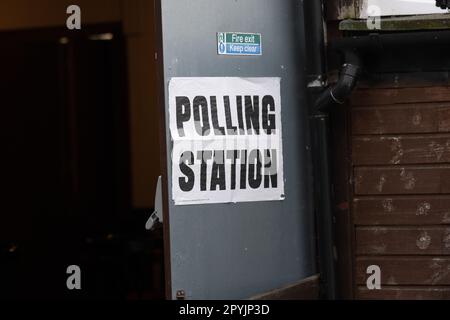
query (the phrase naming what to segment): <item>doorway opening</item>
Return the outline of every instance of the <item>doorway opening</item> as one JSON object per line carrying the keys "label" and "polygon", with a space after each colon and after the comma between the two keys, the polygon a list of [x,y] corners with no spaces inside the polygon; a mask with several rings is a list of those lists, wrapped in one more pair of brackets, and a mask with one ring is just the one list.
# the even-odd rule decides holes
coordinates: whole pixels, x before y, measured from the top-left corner
{"label": "doorway opening", "polygon": [[[1,96],[0,136],[2,149],[2,221],[0,225],[0,298],[75,298],[164,299],[164,270],[162,230],[151,232],[144,229],[145,223],[153,208],[135,208],[132,199],[132,153],[130,133],[134,124],[130,119],[127,47],[120,23],[85,27],[82,32],[74,33],[62,28],[35,29],[0,33],[2,48],[0,52]],[[80,266],[82,290],[67,290],[67,268],[72,265]]]}

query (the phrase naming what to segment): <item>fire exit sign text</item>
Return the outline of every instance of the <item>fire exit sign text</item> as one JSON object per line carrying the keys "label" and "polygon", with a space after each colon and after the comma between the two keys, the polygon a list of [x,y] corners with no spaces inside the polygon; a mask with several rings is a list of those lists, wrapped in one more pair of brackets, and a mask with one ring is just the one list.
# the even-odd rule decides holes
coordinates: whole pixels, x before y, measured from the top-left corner
{"label": "fire exit sign text", "polygon": [[262,39],[261,34],[257,33],[248,33],[226,32],[220,32],[217,34],[218,46],[218,54],[221,55],[262,55]]}

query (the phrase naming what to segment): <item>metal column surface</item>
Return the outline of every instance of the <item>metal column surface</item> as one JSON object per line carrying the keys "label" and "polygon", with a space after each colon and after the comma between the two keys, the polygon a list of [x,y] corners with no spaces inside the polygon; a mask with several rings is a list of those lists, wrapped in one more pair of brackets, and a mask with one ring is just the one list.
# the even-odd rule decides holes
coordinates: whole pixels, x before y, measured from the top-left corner
{"label": "metal column surface", "polygon": [[[161,9],[163,40],[168,165],[171,269],[172,295],[174,299],[177,291],[184,290],[187,299],[244,299],[297,282],[316,273],[314,224],[312,198],[312,186],[305,79],[304,50],[305,45],[302,0],[162,0]],[[277,202],[262,202],[210,205],[175,206],[171,195],[171,159],[172,143],[169,130],[168,98],[168,83],[172,77],[281,77],[281,88],[285,189],[286,200]],[[217,32],[245,32],[262,34],[263,56],[221,56],[217,54]]]}

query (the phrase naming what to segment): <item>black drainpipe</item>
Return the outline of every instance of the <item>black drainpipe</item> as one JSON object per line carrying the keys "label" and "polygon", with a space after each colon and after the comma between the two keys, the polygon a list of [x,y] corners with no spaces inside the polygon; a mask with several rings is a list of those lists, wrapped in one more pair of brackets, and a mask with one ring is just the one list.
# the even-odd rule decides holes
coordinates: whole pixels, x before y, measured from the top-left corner
{"label": "black drainpipe", "polygon": [[315,108],[316,112],[329,112],[331,107],[335,104],[344,104],[346,100],[351,94],[357,83],[361,72],[362,66],[361,60],[358,53],[352,49],[345,49],[342,53],[345,61],[341,68],[338,81],[334,85],[327,88],[318,98],[315,103]]}
{"label": "black drainpipe", "polygon": [[[362,68],[361,60],[357,52],[352,49],[345,49],[341,51],[344,61],[341,68],[338,81],[334,84],[328,87],[310,88],[312,102],[311,124],[312,130],[314,171],[315,183],[316,217],[318,238],[319,256],[319,269],[321,276],[321,286],[322,298],[333,300],[338,299],[336,266],[338,255],[336,247],[335,230],[335,220],[333,206],[333,200],[330,158],[330,124],[329,113],[335,104],[344,104],[347,98],[349,97],[356,85]],[[321,80],[326,81],[326,75],[322,75]],[[311,83],[318,84],[317,80]]]}
{"label": "black drainpipe", "polygon": [[320,274],[320,294],[322,299],[336,300],[335,260],[333,215],[332,210],[329,147],[329,121],[327,113],[317,112],[315,102],[321,95],[326,85],[326,59],[323,12],[323,0],[303,0],[306,49],[306,70],[308,83],[310,124],[313,171],[313,190],[315,221],[317,236],[318,258],[318,270]]}

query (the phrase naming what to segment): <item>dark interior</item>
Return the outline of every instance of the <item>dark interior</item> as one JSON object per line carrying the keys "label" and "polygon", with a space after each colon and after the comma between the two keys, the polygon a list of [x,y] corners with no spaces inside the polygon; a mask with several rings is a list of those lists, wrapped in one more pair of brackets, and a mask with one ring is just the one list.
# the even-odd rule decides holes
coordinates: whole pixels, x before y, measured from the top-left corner
{"label": "dark interior", "polygon": [[[0,224],[0,297],[15,298],[97,298],[164,299],[163,254],[161,229],[150,233],[143,228],[152,208],[134,209],[131,204],[130,185],[130,160],[126,52],[120,25],[102,25],[83,29],[83,32],[71,33],[65,29],[48,29],[0,33],[2,46],[0,52],[0,88],[2,105],[0,118],[1,160],[1,204],[2,218]],[[68,291],[66,285],[66,268],[71,265],[79,265],[83,271],[82,291]]]}

